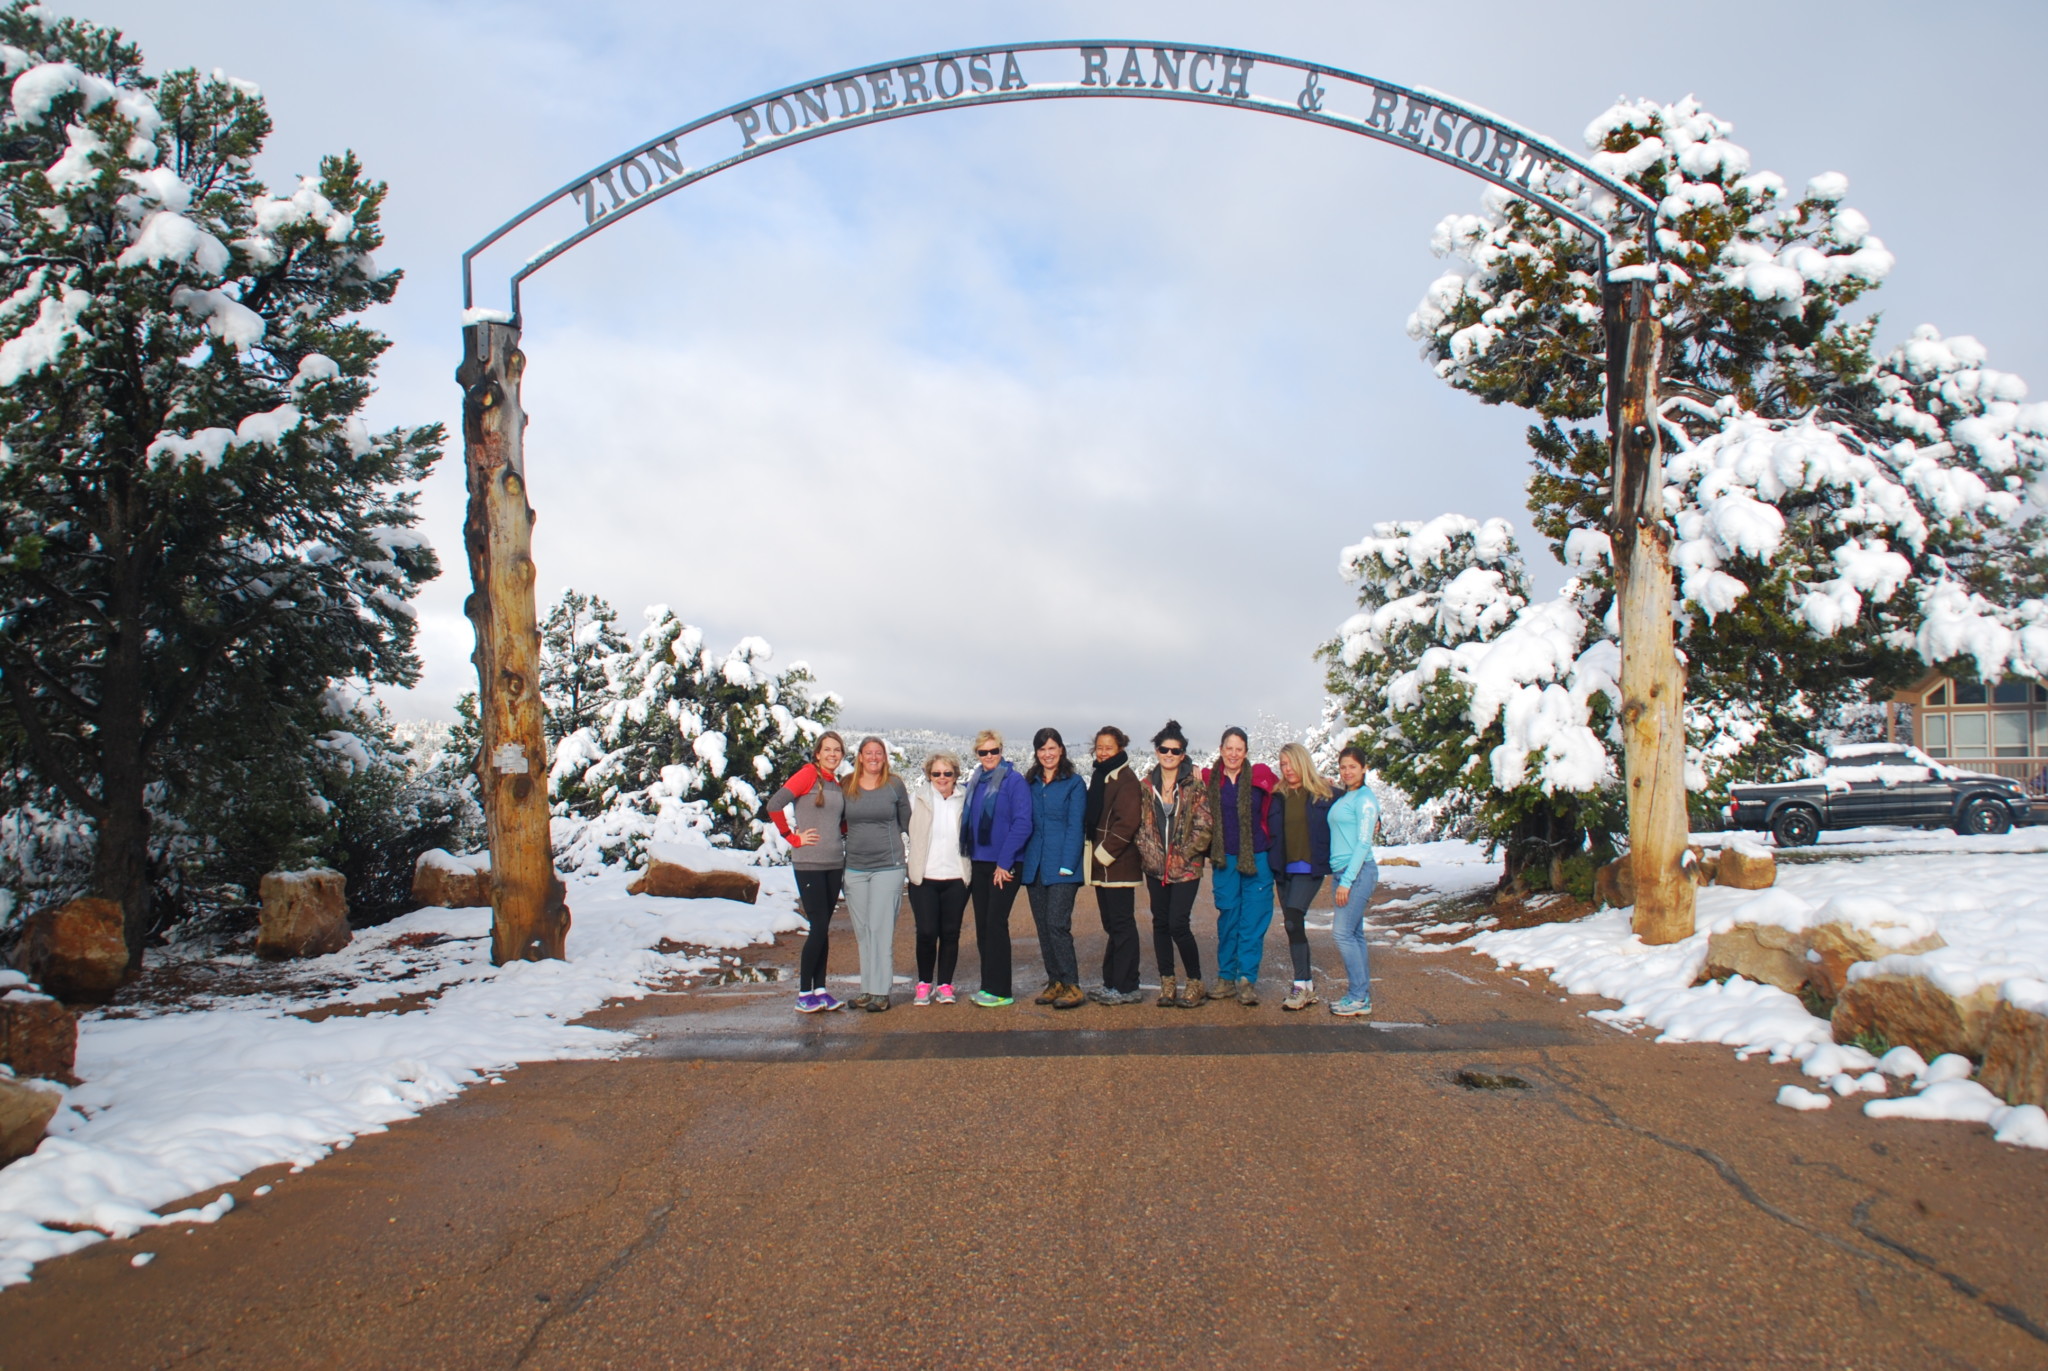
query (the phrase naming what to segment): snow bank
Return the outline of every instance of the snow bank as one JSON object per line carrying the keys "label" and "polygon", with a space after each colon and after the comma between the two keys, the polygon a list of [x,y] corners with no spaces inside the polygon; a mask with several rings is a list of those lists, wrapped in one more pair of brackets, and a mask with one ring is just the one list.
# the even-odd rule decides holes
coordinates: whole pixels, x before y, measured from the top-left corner
{"label": "snow bank", "polygon": [[[2048,1116],[2035,1107],[2009,1107],[1971,1080],[1965,1058],[1942,1058],[1930,1066],[1909,1049],[1893,1049],[1880,1060],[1860,1048],[1833,1042],[1831,1026],[1787,992],[1739,978],[1693,985],[1704,963],[1708,936],[1741,923],[1768,923],[1796,930],[1833,921],[1853,923],[1894,947],[1937,932],[1948,945],[1914,957],[1890,956],[1852,968],[1851,976],[1910,970],[1959,995],[1989,984],[2019,1005],[2048,1003],[2048,835],[2036,830],[2000,839],[1951,839],[1937,851],[1779,866],[1777,886],[1759,893],[1712,887],[1699,891],[1695,936],[1663,947],[1643,944],[1630,930],[1628,910],[1606,910],[1575,922],[1480,933],[1460,944],[1510,966],[1543,971],[1566,990],[1616,999],[1620,1006],[1591,1016],[1615,1024],[1644,1024],[1659,1030],[1658,1042],[1713,1042],[1791,1062],[1841,1096],[1882,1087],[1884,1075],[1910,1080],[1921,1090],[1914,1096],[1869,1102],[1871,1117],[1947,1118],[1989,1123],[1999,1141],[2048,1148]],[[1916,833],[1900,837],[1902,843],[1929,841]],[[1790,1107],[1819,1108],[1780,1095]]]}
{"label": "snow bank", "polygon": [[[199,1210],[164,1215],[165,1203],[231,1183],[255,1168],[283,1162],[300,1168],[522,1062],[615,1056],[632,1042],[626,1034],[576,1026],[572,1021],[614,998],[638,996],[697,962],[653,950],[666,939],[709,947],[741,947],[802,926],[789,869],[763,868],[760,903],[627,896],[628,871],[610,868],[572,880],[569,899],[575,914],[566,961],[489,965],[489,909],[424,909],[358,935],[346,950],[288,968],[286,989],[267,995],[193,1000],[177,1011],[116,1018],[97,1011],[82,1020],[75,1086],[36,1154],[0,1171],[0,1286],[27,1280],[34,1262],[154,1225],[217,1220],[234,1202],[228,1195]],[[380,1004],[399,996],[432,997],[411,1010],[340,1014],[314,1022],[298,1015],[309,1009]],[[687,854],[702,866],[712,854],[699,846]]]}

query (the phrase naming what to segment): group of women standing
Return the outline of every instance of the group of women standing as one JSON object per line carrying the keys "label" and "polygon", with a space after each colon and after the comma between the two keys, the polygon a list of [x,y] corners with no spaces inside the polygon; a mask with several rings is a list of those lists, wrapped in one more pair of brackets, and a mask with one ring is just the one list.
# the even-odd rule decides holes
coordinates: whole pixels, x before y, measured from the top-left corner
{"label": "group of women standing", "polygon": [[[1302,1010],[1316,1002],[1305,916],[1325,880],[1335,880],[1334,937],[1345,967],[1349,992],[1329,1007],[1340,1016],[1368,1016],[1372,1006],[1363,913],[1378,878],[1373,846],[1379,811],[1360,751],[1344,749],[1336,783],[1318,774],[1305,747],[1288,743],[1278,759],[1279,773],[1250,761],[1244,730],[1225,730],[1214,766],[1197,770],[1178,722],[1169,721],[1151,740],[1155,764],[1141,777],[1128,756],[1129,736],[1113,726],[1097,730],[1091,776],[1080,778],[1057,729],[1039,729],[1026,773],[1004,760],[1002,737],[988,730],[976,737],[971,769],[949,753],[935,753],[923,764],[927,786],[912,797],[880,738],[863,738],[845,775],[845,741],[833,731],[821,735],[808,762],[769,799],[766,810],[793,851],[799,898],[810,926],[801,957],[797,1010],[808,1013],[847,1008],[825,985],[830,921],[843,892],[860,951],[861,991],[851,1007],[878,1013],[892,1007],[895,913],[907,882],[916,931],[916,1005],[951,1004],[964,914],[971,904],[982,972],[972,1004],[997,1008],[1014,1003],[1009,919],[1019,887],[1027,891],[1048,982],[1036,1002],[1059,1009],[1142,1002],[1136,891],[1147,889],[1162,1007],[1195,1008],[1215,997],[1253,1006],[1276,896],[1283,912],[1294,976],[1283,1009]],[[1099,985],[1084,993],[1071,930],[1076,895],[1092,887],[1107,942]],[[1206,986],[1192,916],[1203,873],[1214,868],[1216,978]]]}

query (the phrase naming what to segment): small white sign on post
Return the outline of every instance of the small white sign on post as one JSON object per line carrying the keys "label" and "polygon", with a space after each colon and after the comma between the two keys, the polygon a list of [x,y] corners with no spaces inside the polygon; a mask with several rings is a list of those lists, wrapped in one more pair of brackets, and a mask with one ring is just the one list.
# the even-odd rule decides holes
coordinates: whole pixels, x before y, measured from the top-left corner
{"label": "small white sign on post", "polygon": [[493,767],[499,772],[506,774],[525,774],[530,770],[523,747],[515,743],[506,743],[499,746],[492,754]]}

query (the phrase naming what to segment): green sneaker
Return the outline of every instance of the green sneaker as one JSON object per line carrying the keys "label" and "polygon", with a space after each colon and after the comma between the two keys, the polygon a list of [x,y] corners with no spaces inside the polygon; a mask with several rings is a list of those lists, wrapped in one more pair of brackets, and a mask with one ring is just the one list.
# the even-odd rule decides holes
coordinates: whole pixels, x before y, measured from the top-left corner
{"label": "green sneaker", "polygon": [[999,996],[985,990],[976,992],[970,999],[971,1003],[977,1006],[986,1008],[997,1007],[1006,1007],[1014,1004],[1013,997]]}

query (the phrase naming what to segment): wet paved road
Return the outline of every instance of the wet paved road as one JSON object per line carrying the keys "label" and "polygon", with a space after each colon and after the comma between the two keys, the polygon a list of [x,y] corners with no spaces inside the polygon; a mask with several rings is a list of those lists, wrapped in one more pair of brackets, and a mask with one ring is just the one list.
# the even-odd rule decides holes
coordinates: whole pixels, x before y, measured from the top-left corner
{"label": "wet paved road", "polygon": [[[798,1019],[785,988],[745,984],[617,1006],[598,1017],[649,1035],[640,1059],[531,1066],[288,1179],[262,1172],[233,1187],[241,1205],[218,1225],[99,1245],[0,1295],[0,1368],[885,1366],[962,1361],[1118,1366],[2040,1367],[2048,1357],[2048,1155],[1999,1147],[1970,1126],[1868,1121],[1849,1108],[1799,1115],[1769,1102],[1788,1072],[1711,1047],[1655,1047],[1584,1019],[1585,1008],[1461,953],[1379,953],[1375,964],[1378,1022],[1368,1026],[1266,1004],[985,1011],[960,1006]],[[1034,989],[1035,947],[1019,936],[1020,986]],[[835,940],[834,972],[853,969],[851,936]],[[1318,969],[1338,965],[1321,935]],[[1276,930],[1266,970],[1285,956]]]}

